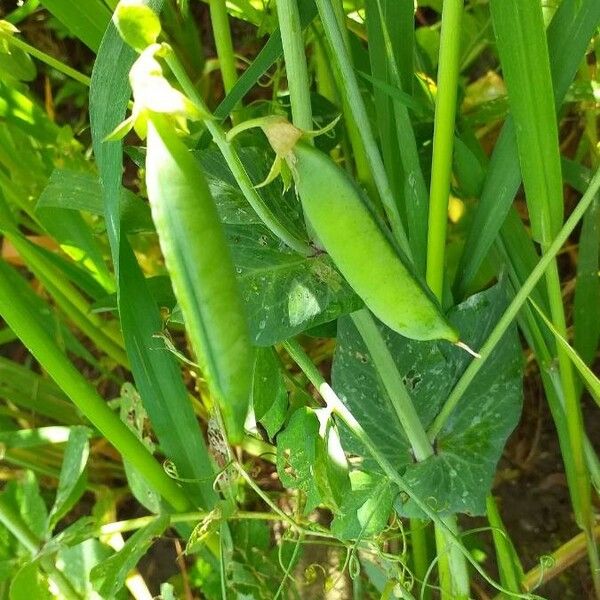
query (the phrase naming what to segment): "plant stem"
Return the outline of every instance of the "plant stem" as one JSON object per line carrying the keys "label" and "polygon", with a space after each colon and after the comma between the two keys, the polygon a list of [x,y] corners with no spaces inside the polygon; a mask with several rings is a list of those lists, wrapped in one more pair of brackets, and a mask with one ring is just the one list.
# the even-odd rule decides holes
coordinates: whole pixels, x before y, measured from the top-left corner
{"label": "plant stem", "polygon": [[228,94],[236,83],[237,77],[236,63],[229,24],[229,20],[226,5],[226,0],[209,0],[210,15],[215,44],[225,91]]}
{"label": "plant stem", "polygon": [[524,303],[576,226],[593,200],[600,187],[600,168],[594,175],[586,192],[563,226],[553,242],[549,246],[511,302],[484,344],[479,351],[480,358],[471,362],[453,389],[433,423],[428,432],[429,437],[432,441],[441,430],[462,396],[497,344],[518,313]]}
{"label": "plant stem", "polygon": [[433,449],[400,375],[392,356],[373,318],[367,309],[362,309],[351,314],[353,322],[366,345],[378,372],[397,417],[411,445],[416,461],[422,461],[433,455]]}
{"label": "plant stem", "polygon": [[83,74],[49,55],[39,50],[16,36],[6,34],[0,30],[0,38],[6,40],[11,44],[29,54],[44,63],[85,86],[90,87],[91,79]]}
{"label": "plant stem", "polygon": [[[242,162],[235,150],[232,143],[228,142],[224,131],[217,121],[210,117],[204,122],[207,128],[221,152],[244,196],[268,229],[288,246],[303,256],[311,256],[314,252],[307,243],[293,235],[286,228],[277,218],[259,195]],[[186,95],[205,113],[209,114],[205,104],[174,52],[170,49],[164,58]]]}
{"label": "plant stem", "polygon": [[[460,31],[463,8],[463,0],[444,0],[442,9],[441,32],[434,125],[432,165],[429,206],[426,271],[426,282],[442,306],[445,272],[445,253],[448,212],[448,203],[453,160],[453,148],[460,55]],[[442,530],[436,523],[435,528],[439,562],[440,583],[446,581],[454,598],[468,598],[470,589],[467,566],[463,555],[459,554],[449,540],[447,532]],[[452,531],[456,534],[459,530],[456,515],[450,518]],[[442,590],[442,598],[448,594]]]}
{"label": "plant stem", "polygon": [[432,166],[430,193],[427,250],[427,283],[435,295],[441,300],[443,295],[445,250],[448,213],[448,204],[453,158],[453,147],[460,54],[460,31],[463,8],[463,0],[444,0],[443,5],[436,100],[435,109]]}
{"label": "plant stem", "polygon": [[32,315],[28,314],[27,307],[18,296],[13,294],[9,280],[0,274],[0,315],[56,383],[89,420],[102,434],[139,472],[151,487],[164,497],[176,510],[181,511],[189,507],[189,501],[183,492],[177,485],[164,471],[144,446],[103,400],[85,378],[73,365]]}
{"label": "plant stem", "polygon": [[[429,522],[425,520],[412,518],[410,521],[410,535],[411,553],[414,571],[414,576],[416,580],[424,582],[425,577],[429,566],[429,562],[427,538],[427,530]],[[421,600],[429,600],[431,596],[429,588],[421,589]]]}
{"label": "plant stem", "polygon": [[276,4],[279,25],[283,49],[291,106],[293,124],[300,129],[308,131],[313,129],[310,87],[302,30],[297,0],[279,0]]}
{"label": "plant stem", "polygon": [[315,0],[320,15],[324,30],[332,51],[331,56],[336,65],[340,83],[339,87],[345,99],[345,106],[349,111],[361,137],[374,182],[391,227],[392,232],[401,249],[408,259],[412,262],[412,255],[405,230],[400,215],[370,123],[354,71],[348,50],[344,41],[339,23],[331,0]]}

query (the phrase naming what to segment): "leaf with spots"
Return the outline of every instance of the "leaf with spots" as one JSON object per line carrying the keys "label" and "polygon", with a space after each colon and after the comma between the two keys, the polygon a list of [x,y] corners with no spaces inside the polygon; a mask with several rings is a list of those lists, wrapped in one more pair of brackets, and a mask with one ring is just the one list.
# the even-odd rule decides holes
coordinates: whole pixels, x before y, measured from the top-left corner
{"label": "leaf with spots", "polygon": [[331,526],[332,533],[343,540],[365,538],[370,538],[378,534],[386,527],[392,508],[393,501],[398,492],[397,487],[387,479],[378,475],[356,470],[350,473],[351,491],[345,494],[344,501],[341,507],[340,513],[335,516]]}
{"label": "leaf with spots", "polygon": [[[317,325],[328,322],[360,308],[362,303],[335,268],[326,254],[304,257],[289,249],[264,226],[247,202],[219,153],[211,149],[197,154],[204,170],[221,218],[224,223],[249,321],[252,339],[257,345],[266,346],[275,344]],[[295,235],[306,237],[300,205],[293,192],[284,193],[280,182],[276,182],[259,190],[265,202],[282,223]],[[270,159],[265,152],[255,148],[246,148],[240,155],[252,180],[257,183],[264,180],[270,166]]]}
{"label": "leaf with spots", "polygon": [[319,421],[314,411],[306,406],[295,411],[292,415],[289,422],[284,431],[279,434],[277,442],[277,470],[282,484],[287,488],[302,490],[307,496],[305,511],[307,513],[314,509],[320,502],[320,496],[315,481],[312,468],[316,457],[316,442],[319,435]]}
{"label": "leaf with spots", "polygon": [[[522,401],[522,358],[516,328],[510,328],[469,387],[437,438],[434,455],[422,462],[415,463],[406,436],[394,412],[365,346],[349,318],[341,318],[338,327],[338,341],[333,368],[333,384],[340,396],[379,448],[400,471],[413,491],[434,510],[443,514],[461,512],[472,514],[485,514],[485,497],[491,486],[493,475],[507,438],[518,422]],[[429,426],[451,390],[471,359],[466,353],[444,342],[420,342],[406,339],[380,325],[383,336],[391,352],[424,427]],[[506,307],[505,285],[501,284],[474,296],[450,311],[449,320],[461,333],[461,338],[473,348],[479,348]],[[407,516],[422,516],[422,512],[410,501],[405,498],[395,504],[398,513]],[[344,438],[344,448],[360,457],[366,457],[366,452],[347,434]],[[362,468],[375,472],[378,468],[370,459],[363,458]]]}
{"label": "leaf with spots", "polygon": [[274,348],[259,348],[255,354],[255,358],[252,393],[252,402],[256,421],[261,423],[266,430],[271,440],[284,424],[288,406],[288,395],[280,363]]}

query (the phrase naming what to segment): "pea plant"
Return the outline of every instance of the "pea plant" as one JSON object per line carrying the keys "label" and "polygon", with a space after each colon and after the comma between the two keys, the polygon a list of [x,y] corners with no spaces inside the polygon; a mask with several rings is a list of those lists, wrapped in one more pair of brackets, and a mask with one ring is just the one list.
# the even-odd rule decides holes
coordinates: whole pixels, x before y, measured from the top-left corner
{"label": "pea plant", "polygon": [[[593,371],[600,339],[598,82],[598,0],[486,0],[279,0],[275,2],[160,0],[29,0],[0,15],[0,318],[0,380],[3,489],[0,493],[0,595],[7,598],[196,598],[219,599],[328,598],[434,599],[576,597],[600,597],[600,561],[595,506],[600,483],[598,451],[586,430],[582,408],[600,404],[600,381]],[[570,502],[571,538],[543,540],[545,551],[530,561],[495,493],[506,444],[522,417],[524,378],[538,380],[553,422]],[[86,58],[56,57],[30,33],[42,21],[48,39],[63,39]],[[582,588],[549,587],[578,560]]]}

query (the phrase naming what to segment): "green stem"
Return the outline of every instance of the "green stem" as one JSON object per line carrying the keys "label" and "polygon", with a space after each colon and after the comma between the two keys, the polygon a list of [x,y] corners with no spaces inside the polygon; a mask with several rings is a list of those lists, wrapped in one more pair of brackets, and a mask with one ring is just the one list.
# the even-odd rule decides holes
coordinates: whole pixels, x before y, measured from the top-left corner
{"label": "green stem", "polygon": [[[21,515],[14,511],[7,501],[4,495],[0,495],[0,521],[13,536],[35,557],[38,553],[42,545],[42,543],[29,528],[21,516]],[[53,560],[49,556],[45,556],[39,561],[44,570],[60,590],[61,596],[67,600],[81,600],[81,597],[73,587],[71,583],[66,577],[55,565]]]}
{"label": "green stem", "polygon": [[[578,489],[576,497],[579,501],[573,504],[576,511],[576,519],[581,527],[587,529],[592,525],[591,496],[589,476],[585,463],[583,436],[584,429],[581,408],[577,395],[572,364],[568,355],[558,343],[556,348],[559,366],[559,371],[564,400],[564,411],[568,436]],[[562,336],[566,337],[566,324],[562,299],[560,282],[556,260],[552,260],[546,273],[546,279],[549,302],[553,325]]]}
{"label": "green stem", "polygon": [[409,395],[392,356],[373,318],[367,309],[362,309],[351,314],[353,322],[366,345],[370,355],[375,365],[397,417],[411,445],[416,461],[422,461],[434,454],[433,449]]}
{"label": "green stem", "polygon": [[521,591],[521,584],[523,577],[522,567],[516,553],[513,545],[504,526],[495,500],[491,492],[486,498],[486,511],[489,523],[492,528],[492,534],[497,561],[501,580],[506,587],[515,593]]}
{"label": "green stem", "polygon": [[[432,166],[429,205],[426,276],[427,284],[443,306],[445,253],[448,213],[448,204],[453,158],[453,148],[460,55],[460,30],[463,8],[463,0],[444,0],[443,4],[434,126]],[[450,588],[453,596],[461,599],[469,597],[469,579],[467,566],[463,556],[459,555],[449,540],[447,533],[436,526],[436,544],[438,549],[440,581]],[[453,533],[458,533],[458,524],[454,516],[452,523]],[[443,590],[442,599],[447,594]]]}
{"label": "green stem", "polygon": [[279,25],[283,49],[291,106],[293,124],[300,129],[308,131],[313,129],[310,87],[303,36],[297,0],[278,0],[276,4]]}
{"label": "green stem", "polygon": [[429,210],[427,254],[427,283],[435,295],[441,300],[443,294],[446,235],[448,216],[448,204],[453,157],[453,147],[460,54],[460,31],[463,8],[463,0],[444,0],[442,18],[434,128],[432,165]]}
{"label": "green stem", "polygon": [[429,430],[428,434],[432,441],[441,430],[466,390],[522,307],[526,300],[578,223],[593,200],[600,187],[600,168],[594,175],[586,192],[555,238],[519,290],[484,344],[479,351],[480,358],[471,362],[453,389]]}
{"label": "green stem", "polygon": [[102,434],[139,472],[150,486],[165,498],[176,510],[181,511],[189,507],[189,501],[177,484],[169,477],[144,446],[103,400],[85,378],[73,365],[32,315],[28,314],[27,307],[18,296],[12,293],[10,281],[0,274],[0,315],[56,383],[89,420]]}
{"label": "green stem", "polygon": [[[424,582],[425,577],[429,567],[430,562],[428,552],[427,533],[428,521],[414,518],[410,520],[410,535],[411,553],[414,571],[414,576],[417,581]],[[420,600],[429,600],[431,597],[430,590],[426,588],[421,590]]]}
{"label": "green stem", "polygon": [[21,39],[7,33],[0,31],[0,37],[6,40],[11,44],[29,54],[44,63],[89,88],[91,79],[76,70],[47,54],[39,50],[35,47],[25,42]]}
{"label": "green stem", "polygon": [[225,91],[228,94],[236,83],[237,77],[236,63],[227,10],[225,0],[210,0],[210,15],[213,33]]}
{"label": "green stem", "polygon": [[[259,195],[242,162],[231,143],[227,141],[225,132],[215,119],[209,118],[204,122],[207,128],[221,152],[227,164],[246,199],[269,230],[291,248],[303,256],[311,256],[313,252],[309,245],[289,232],[286,228],[277,218]],[[204,102],[172,49],[165,56],[166,61],[186,95],[204,112],[209,114]]]}
{"label": "green stem", "polygon": [[353,67],[349,52],[344,41],[341,29],[331,0],[315,0],[326,36],[332,51],[331,56],[335,63],[340,81],[339,87],[345,99],[345,106],[349,111],[360,135],[365,150],[371,173],[395,238],[407,258],[412,261],[412,255],[404,227],[400,215],[370,123],[367,112]]}

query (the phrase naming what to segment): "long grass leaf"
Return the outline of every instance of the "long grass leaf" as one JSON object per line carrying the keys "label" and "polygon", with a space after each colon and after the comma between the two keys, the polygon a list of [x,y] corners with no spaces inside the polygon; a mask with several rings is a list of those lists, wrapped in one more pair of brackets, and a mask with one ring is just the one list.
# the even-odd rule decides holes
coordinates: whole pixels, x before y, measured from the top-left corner
{"label": "long grass leaf", "polygon": [[597,197],[584,217],[579,242],[579,246],[573,320],[574,330],[574,347],[584,363],[590,365],[593,361],[597,351],[600,337],[600,319],[598,319],[598,308],[600,304],[600,265],[599,261],[600,247],[600,198]]}
{"label": "long grass leaf", "polygon": [[77,0],[41,0],[42,5],[76,37],[94,51],[98,50],[105,30],[110,20],[110,13],[105,4],[100,0],[87,0],[83,1]]}
{"label": "long grass leaf", "polygon": [[560,158],[558,143],[558,132],[553,95],[550,66],[542,11],[539,3],[526,0],[492,0],[490,6],[503,73],[509,92],[509,103],[515,126],[517,145],[533,237],[539,242],[546,244],[554,237],[562,225],[564,208],[563,203]]}
{"label": "long grass leaf", "polygon": [[0,275],[0,314],[38,361],[71,400],[91,422],[140,473],[153,489],[160,493],[176,510],[184,510],[189,507],[189,502],[179,487],[168,476],[144,446],[103,400],[85,378],[72,364],[36,319],[27,313],[27,307],[17,295],[13,295],[9,280]]}
{"label": "long grass leaf", "polygon": [[[160,313],[148,290],[147,284],[127,239],[121,232],[119,203],[121,195],[122,142],[103,142],[104,138],[123,120],[130,94],[128,73],[135,57],[133,53],[122,41],[115,27],[111,23],[104,38],[94,66],[90,91],[90,116],[94,149],[99,171],[105,207],[106,224],[115,270],[117,275],[118,305],[125,345],[138,391],[165,454],[174,462],[180,476],[197,481],[186,485],[196,504],[206,508],[212,507],[217,495],[212,488],[213,468],[175,358],[165,351],[161,341],[153,336],[163,328]],[[155,9],[161,8],[161,1],[148,3]]]}
{"label": "long grass leaf", "polygon": [[536,303],[530,299],[530,301],[542,319],[545,324],[555,337],[558,343],[565,351],[577,369],[590,393],[600,407],[600,381],[568,342],[557,330]]}
{"label": "long grass leaf", "polygon": [[[496,238],[520,184],[520,169],[515,147],[516,141],[513,121],[509,118],[505,124],[493,152],[479,204],[464,248],[456,278],[455,289],[457,297],[462,297],[469,284],[475,276]],[[588,44],[600,20],[600,3],[595,0],[564,0],[560,5],[548,29],[548,46],[556,107],[561,105],[571,82],[587,50]]]}

